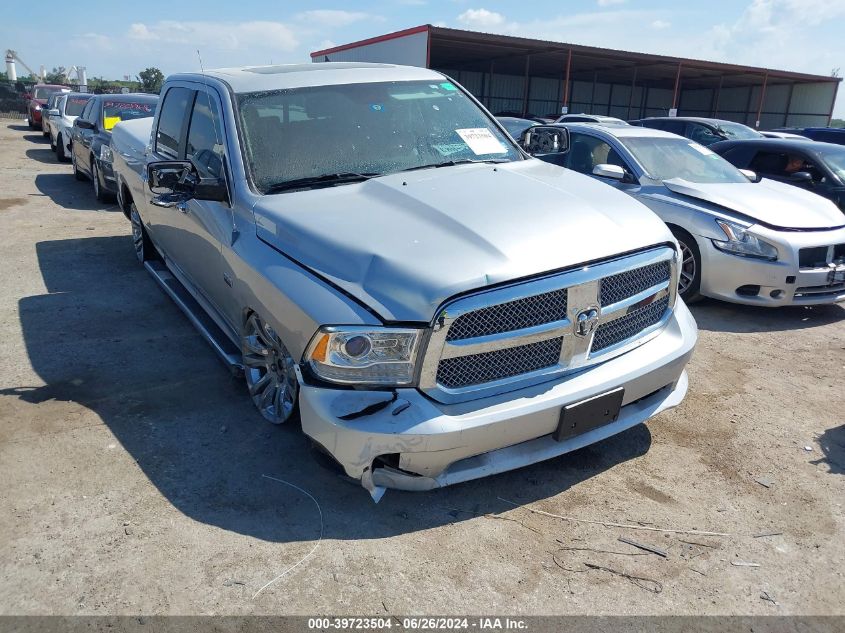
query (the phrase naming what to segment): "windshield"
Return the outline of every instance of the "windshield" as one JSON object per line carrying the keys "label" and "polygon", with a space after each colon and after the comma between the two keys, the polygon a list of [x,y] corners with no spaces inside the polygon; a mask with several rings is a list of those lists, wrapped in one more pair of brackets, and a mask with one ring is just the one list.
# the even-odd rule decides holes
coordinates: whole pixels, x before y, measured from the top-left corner
{"label": "windshield", "polygon": [[718,129],[727,139],[748,139],[763,138],[764,135],[747,126],[737,123],[729,123],[723,122],[718,124]]}
{"label": "windshield", "polygon": [[845,183],[845,146],[842,150],[836,148],[827,150],[819,154],[821,159],[838,178],[843,183]]}
{"label": "windshield", "polygon": [[119,101],[107,100],[103,102],[103,129],[110,130],[119,122],[129,120],[152,117],[155,113],[156,107],[156,102],[130,101]]}
{"label": "windshield", "polygon": [[660,181],[679,178],[696,183],[748,183],[747,178],[732,165],[711,150],[687,139],[677,138],[638,137],[619,138],[643,167],[650,178]]}
{"label": "windshield", "polygon": [[245,158],[256,187],[263,192],[286,182],[350,173],[377,175],[464,160],[518,160],[522,156],[515,146],[470,99],[451,82],[428,81],[371,83],[322,86],[238,95],[239,118],[244,138]]}
{"label": "windshield", "polygon": [[79,116],[90,97],[67,97],[64,112],[65,116]]}
{"label": "windshield", "polygon": [[43,100],[47,100],[49,96],[62,91],[63,89],[59,87],[42,87],[44,86],[34,88],[33,95],[33,99]]}

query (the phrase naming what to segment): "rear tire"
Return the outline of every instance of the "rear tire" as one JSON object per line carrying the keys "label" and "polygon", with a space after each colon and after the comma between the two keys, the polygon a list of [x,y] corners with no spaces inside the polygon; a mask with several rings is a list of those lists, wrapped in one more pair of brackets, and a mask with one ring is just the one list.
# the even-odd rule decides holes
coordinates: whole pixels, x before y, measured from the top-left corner
{"label": "rear tire", "polygon": [[55,146],[55,150],[57,159],[61,162],[67,162],[68,158],[65,152],[65,147],[64,140],[61,134],[59,134]]}
{"label": "rear tire", "polygon": [[134,203],[130,203],[130,214],[129,214],[132,231],[132,236],[136,254],[138,261],[142,264],[147,261],[159,259],[158,253],[143,225],[140,215]]}
{"label": "rear tire", "polygon": [[71,146],[71,158],[73,169],[74,176],[77,181],[82,181],[86,180],[86,176],[78,169],[76,155],[72,145]]}
{"label": "rear tire", "polygon": [[49,135],[50,141],[50,150],[57,154],[58,159],[57,144],[53,142],[52,136],[51,134]]}
{"label": "rear tire", "polygon": [[683,229],[674,226],[670,228],[681,248],[682,261],[679,273],[679,283],[678,292],[680,297],[688,304],[699,301],[703,296],[699,293],[700,288],[702,269],[700,251],[695,238]]}

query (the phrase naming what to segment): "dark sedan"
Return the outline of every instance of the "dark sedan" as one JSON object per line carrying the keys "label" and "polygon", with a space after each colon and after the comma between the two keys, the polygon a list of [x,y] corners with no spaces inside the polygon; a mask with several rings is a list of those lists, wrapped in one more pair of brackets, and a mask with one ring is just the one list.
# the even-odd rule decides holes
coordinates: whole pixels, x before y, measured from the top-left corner
{"label": "dark sedan", "polygon": [[110,146],[111,130],[120,121],[151,117],[155,114],[159,96],[146,94],[119,94],[115,95],[96,95],[89,100],[73,125],[71,155],[75,177],[79,180],[92,179],[95,195],[99,201],[113,199],[116,194],[116,184],[112,164],[112,155]]}
{"label": "dark sedan", "polygon": [[798,186],[818,194],[831,200],[845,212],[845,146],[808,140],[790,139],[764,139],[762,140],[747,140],[725,141],[711,145],[710,149],[719,154],[740,169],[749,169],[763,177]]}
{"label": "dark sedan", "polygon": [[643,119],[630,121],[630,124],[664,131],[684,136],[705,146],[724,140],[743,139],[763,139],[764,137],[761,133],[745,125],[736,122],[712,118],[696,117],[651,117]]}

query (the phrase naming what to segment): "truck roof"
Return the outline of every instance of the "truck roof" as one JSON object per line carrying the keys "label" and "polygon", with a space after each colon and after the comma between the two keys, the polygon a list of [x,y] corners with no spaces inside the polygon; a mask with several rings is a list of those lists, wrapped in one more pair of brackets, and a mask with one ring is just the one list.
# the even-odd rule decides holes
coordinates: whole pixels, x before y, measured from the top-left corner
{"label": "truck roof", "polygon": [[167,80],[177,80],[181,79],[200,80],[204,77],[214,78],[224,82],[236,93],[259,92],[263,91],[315,86],[394,81],[432,80],[442,81],[443,75],[435,71],[418,67],[384,64],[353,62],[315,63],[227,68],[208,70],[203,73],[197,72],[172,75]]}

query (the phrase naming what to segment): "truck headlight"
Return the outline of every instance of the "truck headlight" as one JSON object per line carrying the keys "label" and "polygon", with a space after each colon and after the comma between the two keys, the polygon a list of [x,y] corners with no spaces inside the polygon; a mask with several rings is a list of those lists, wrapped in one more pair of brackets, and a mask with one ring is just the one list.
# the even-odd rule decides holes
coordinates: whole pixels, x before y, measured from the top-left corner
{"label": "truck headlight", "polygon": [[111,149],[109,145],[102,144],[100,148],[100,160],[104,162],[113,163],[113,154]]}
{"label": "truck headlight", "polygon": [[313,337],[305,353],[304,360],[317,377],[330,382],[345,384],[410,385],[414,379],[417,354],[423,330],[403,328],[376,328],[365,326],[323,327]]}
{"label": "truck headlight", "polygon": [[40,111],[42,110],[42,106],[38,104],[35,104],[34,109],[35,112]]}
{"label": "truck headlight", "polygon": [[776,247],[748,232],[748,227],[726,220],[716,219],[716,222],[728,239],[724,241],[713,239],[713,243],[716,248],[722,251],[741,256],[758,258],[773,261],[777,260],[778,254]]}

